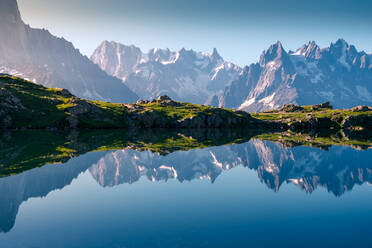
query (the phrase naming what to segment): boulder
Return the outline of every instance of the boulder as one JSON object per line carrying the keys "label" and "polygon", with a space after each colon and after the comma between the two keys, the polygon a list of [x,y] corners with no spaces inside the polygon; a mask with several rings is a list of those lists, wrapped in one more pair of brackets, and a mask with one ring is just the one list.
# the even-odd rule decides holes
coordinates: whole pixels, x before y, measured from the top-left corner
{"label": "boulder", "polygon": [[292,104],[286,104],[280,109],[278,110],[281,112],[300,112],[304,110],[304,108],[303,107]]}
{"label": "boulder", "polygon": [[162,95],[164,96],[159,96],[156,101],[157,102],[161,102],[159,103],[163,106],[165,106],[180,107],[184,105],[185,104],[183,104],[179,102],[174,101],[169,97],[166,95]]}
{"label": "boulder", "polygon": [[204,128],[207,126],[206,123],[206,119],[204,115],[197,115],[199,116],[194,116],[186,118],[180,121],[179,122],[180,127],[185,128]]}
{"label": "boulder", "polygon": [[354,112],[359,112],[372,111],[372,107],[370,107],[365,105],[363,106],[357,106],[352,108],[351,111]]}
{"label": "boulder", "polygon": [[78,98],[76,98],[69,102],[74,104],[76,104],[75,105],[71,107],[66,109],[66,110],[69,114],[66,118],[67,122],[68,120],[69,126],[70,128],[75,129],[78,127],[79,123],[79,116],[86,116],[90,119],[95,119],[95,117],[97,113],[101,113],[100,109],[94,105]]}
{"label": "boulder", "polygon": [[148,100],[144,100],[140,99],[135,103],[138,104],[147,104],[150,102]]}
{"label": "boulder", "polygon": [[289,129],[293,131],[302,131],[300,130],[313,131],[323,129],[337,128],[340,125],[334,120],[329,119],[331,118],[318,118],[314,116],[309,116],[302,120],[296,121],[292,123],[289,124]]}
{"label": "boulder", "polygon": [[157,101],[165,101],[169,100],[172,101],[172,99],[166,95],[161,95],[163,96],[159,96],[157,99]]}
{"label": "boulder", "polygon": [[329,103],[331,102],[324,102],[326,103],[318,104],[311,106],[311,110],[316,111],[323,109],[333,109],[333,106]]}

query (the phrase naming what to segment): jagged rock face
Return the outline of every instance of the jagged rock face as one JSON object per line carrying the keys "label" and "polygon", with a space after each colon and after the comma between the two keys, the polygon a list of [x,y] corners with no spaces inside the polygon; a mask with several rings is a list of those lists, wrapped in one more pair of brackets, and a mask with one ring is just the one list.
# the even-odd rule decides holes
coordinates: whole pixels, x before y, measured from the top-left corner
{"label": "jagged rock face", "polygon": [[286,52],[280,42],[273,45],[266,51],[262,55],[259,63],[245,67],[241,76],[224,90],[222,94],[211,97],[207,104],[216,106],[241,109],[250,112],[275,109],[287,104],[310,105],[328,101],[336,108],[349,108],[358,105],[372,105],[372,56],[363,52],[358,52],[354,46],[347,44],[342,38],[328,48],[320,49],[314,41],[304,45],[295,52]]}
{"label": "jagged rock face", "polygon": [[7,22],[17,24],[15,23],[20,23],[22,22],[18,8],[17,2],[13,0],[2,0],[0,3],[0,21],[3,22]]}
{"label": "jagged rock face", "polygon": [[109,74],[123,80],[125,84],[143,99],[150,100],[155,99],[161,95],[167,94],[173,99],[179,101],[184,101],[201,104],[205,103],[210,96],[220,92],[235,79],[237,79],[242,70],[241,68],[231,63],[225,62],[215,48],[212,54],[207,54],[183,49],[177,52],[170,51],[169,49],[151,49],[146,53],[142,53],[140,49],[134,46],[126,46],[118,43],[105,41],[97,48],[91,57],[92,61]]}
{"label": "jagged rock face", "polygon": [[66,88],[77,96],[90,99],[107,100],[115,102],[134,102],[139,98],[118,79],[109,76],[87,58],[80,53],[71,43],[62,38],[55,37],[46,30],[36,29],[31,28],[21,20],[16,0],[2,0],[0,4],[0,28],[5,35],[0,36],[0,73],[4,73],[14,74],[42,84],[48,87]]}

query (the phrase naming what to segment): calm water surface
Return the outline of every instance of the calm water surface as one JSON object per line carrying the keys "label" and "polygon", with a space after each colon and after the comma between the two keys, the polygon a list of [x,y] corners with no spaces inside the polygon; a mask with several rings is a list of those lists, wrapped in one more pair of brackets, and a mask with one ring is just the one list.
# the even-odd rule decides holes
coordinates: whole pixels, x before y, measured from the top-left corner
{"label": "calm water surface", "polygon": [[90,152],[60,164],[51,164],[0,179],[0,247],[221,247],[372,247],[372,150],[357,150],[350,147],[333,146],[328,151],[309,147],[286,148],[282,144],[256,139],[246,143],[174,152],[163,156],[150,151],[121,150]]}

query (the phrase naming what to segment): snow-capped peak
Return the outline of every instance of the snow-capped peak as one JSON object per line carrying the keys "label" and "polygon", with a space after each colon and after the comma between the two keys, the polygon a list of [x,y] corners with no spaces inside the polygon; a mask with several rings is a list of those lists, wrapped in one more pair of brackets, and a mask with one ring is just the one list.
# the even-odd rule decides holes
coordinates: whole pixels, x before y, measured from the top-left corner
{"label": "snow-capped peak", "polygon": [[[215,48],[212,53],[205,53],[183,48],[178,51],[172,51],[168,49],[152,49],[145,53],[136,54],[130,53],[117,54],[116,52],[108,52],[111,50],[117,51],[118,47],[127,47],[119,44],[104,43],[107,48],[98,50],[92,57],[93,61],[110,74],[123,80],[125,84],[134,90],[143,99],[153,99],[162,94],[166,94],[176,100],[204,104],[210,96],[219,93],[234,80],[238,77],[241,72],[241,68],[231,63],[225,62]],[[110,46],[115,48],[112,50]]]}

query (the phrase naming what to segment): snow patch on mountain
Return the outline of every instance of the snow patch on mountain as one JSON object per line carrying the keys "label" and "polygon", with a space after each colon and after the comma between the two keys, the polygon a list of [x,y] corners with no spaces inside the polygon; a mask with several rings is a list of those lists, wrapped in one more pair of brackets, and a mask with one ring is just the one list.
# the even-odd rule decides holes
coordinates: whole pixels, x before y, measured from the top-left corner
{"label": "snow patch on mountain", "polygon": [[348,44],[341,39],[326,48],[320,49],[314,41],[304,45],[295,52],[286,52],[280,42],[275,43],[262,53],[259,62],[246,67],[238,79],[232,82],[222,93],[211,98],[210,104],[220,107],[236,108],[250,112],[254,112],[278,108],[286,104],[310,105],[328,101],[336,108],[349,108],[358,105],[372,105],[372,56],[363,52],[358,52],[354,46]]}
{"label": "snow patch on mountain", "polygon": [[[210,96],[221,93],[231,82],[237,79],[242,70],[239,66],[224,61],[215,48],[211,54],[182,49],[176,52],[165,49],[151,49],[147,53],[143,53],[140,49],[133,46],[129,47],[115,42],[104,42],[96,50],[90,59],[109,74],[114,76],[123,80],[123,82],[143,99],[152,99],[156,98],[161,94],[166,94],[175,100],[192,102],[201,104],[205,103]],[[132,51],[118,54],[110,52],[110,50]]]}
{"label": "snow patch on mountain", "polygon": [[259,102],[264,104],[265,106],[269,106],[270,108],[274,108],[275,104],[275,102],[273,100],[276,93],[274,92],[273,94],[264,98],[260,100],[259,101]]}
{"label": "snow patch on mountain", "polygon": [[251,99],[245,101],[238,109],[239,110],[241,110],[248,107],[254,103],[255,103],[256,99],[255,98],[251,98]]}

